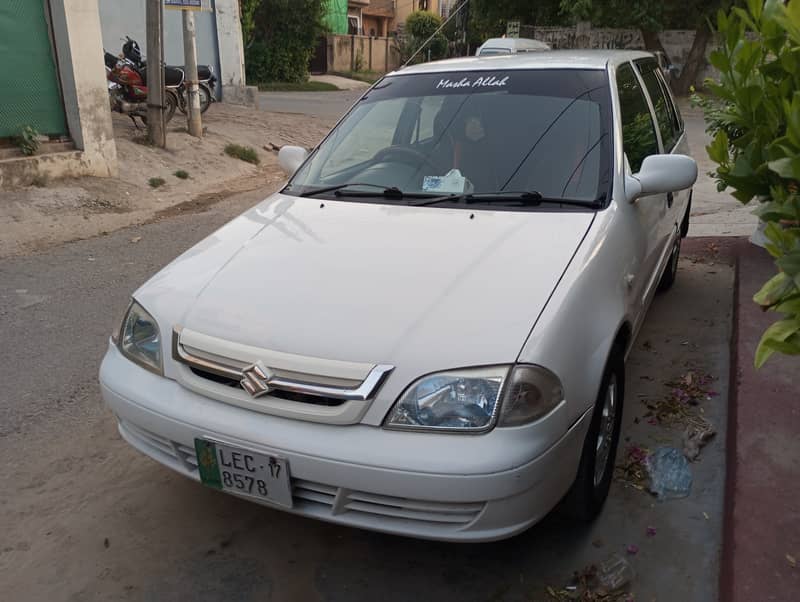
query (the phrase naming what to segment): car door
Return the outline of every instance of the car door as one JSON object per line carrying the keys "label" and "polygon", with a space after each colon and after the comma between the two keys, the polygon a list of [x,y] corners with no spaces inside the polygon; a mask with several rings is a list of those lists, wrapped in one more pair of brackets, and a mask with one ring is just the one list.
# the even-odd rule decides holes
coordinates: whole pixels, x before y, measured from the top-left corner
{"label": "car door", "polygon": [[[670,154],[688,154],[688,148],[682,122],[679,117],[657,63],[654,59],[640,59],[635,63],[651,103],[658,127],[661,143],[662,152]],[[688,201],[689,190],[673,192],[667,195],[667,214],[662,226],[662,235],[668,238],[668,244],[673,241],[678,227],[682,220]]]}
{"label": "car door", "polygon": [[[682,118],[674,101],[662,73],[654,59],[642,59],[635,62],[655,113],[664,153],[689,155],[689,145],[687,141]],[[689,201],[690,190],[682,190],[672,194],[668,209],[668,216],[673,225],[681,223]]]}
{"label": "car door", "polygon": [[[629,206],[634,215],[635,231],[630,233],[642,259],[627,276],[639,315],[636,321],[640,319],[655,289],[658,265],[662,262],[667,242],[664,235],[663,224],[667,216],[667,194],[642,196]],[[617,88],[620,104],[623,146],[627,163],[626,168],[630,174],[636,174],[647,156],[660,153],[660,143],[649,101],[644,93],[642,84],[631,63],[622,63],[616,71]]]}

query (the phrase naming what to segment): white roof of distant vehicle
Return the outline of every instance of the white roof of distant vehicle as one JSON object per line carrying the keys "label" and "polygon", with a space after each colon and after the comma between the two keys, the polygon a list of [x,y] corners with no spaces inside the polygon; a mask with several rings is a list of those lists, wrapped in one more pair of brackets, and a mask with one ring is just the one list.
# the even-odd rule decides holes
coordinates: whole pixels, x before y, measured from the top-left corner
{"label": "white roof of distant vehicle", "polygon": [[394,72],[394,74],[427,73],[462,71],[530,69],[605,69],[609,63],[614,65],[633,60],[654,57],[650,52],[634,50],[603,50],[554,50],[508,55],[500,55],[479,57],[474,56],[437,61],[410,66]]}
{"label": "white roof of distant vehicle", "polygon": [[545,42],[538,40],[526,38],[492,38],[485,41],[477,50],[476,54],[483,50],[495,49],[499,50],[536,51],[550,50],[550,46]]}

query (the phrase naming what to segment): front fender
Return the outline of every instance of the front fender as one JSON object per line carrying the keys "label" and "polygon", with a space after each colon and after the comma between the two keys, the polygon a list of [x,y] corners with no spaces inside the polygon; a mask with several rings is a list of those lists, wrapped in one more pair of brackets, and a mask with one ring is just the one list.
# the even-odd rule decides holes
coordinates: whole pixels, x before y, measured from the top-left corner
{"label": "front fender", "polygon": [[639,259],[632,239],[616,205],[612,203],[606,210],[599,213],[594,223],[534,326],[517,361],[542,365],[553,371],[561,379],[567,404],[567,415],[570,425],[595,403],[608,356],[621,329],[635,323],[632,314],[632,297],[625,276],[634,270]]}

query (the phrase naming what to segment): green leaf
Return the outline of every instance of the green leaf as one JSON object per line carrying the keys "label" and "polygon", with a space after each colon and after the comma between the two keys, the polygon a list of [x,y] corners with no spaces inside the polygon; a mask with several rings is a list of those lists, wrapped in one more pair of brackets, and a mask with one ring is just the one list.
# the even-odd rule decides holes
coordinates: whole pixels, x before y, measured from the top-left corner
{"label": "green leaf", "polygon": [[711,160],[719,164],[727,164],[729,160],[729,140],[725,130],[719,130],[709,146],[706,147],[707,152]]}
{"label": "green leaf", "polygon": [[[800,280],[800,260],[800,251],[795,251],[785,254],[776,261],[776,263],[780,269],[790,277],[796,281],[796,285]],[[800,289],[800,284],[797,285]]]}
{"label": "green leaf", "polygon": [[769,169],[784,178],[791,179],[800,180],[800,156],[795,156],[797,157],[779,159],[768,163]]}
{"label": "green leaf", "polygon": [[780,320],[772,324],[763,334],[755,353],[755,367],[759,369],[776,350],[769,344],[781,343],[800,330],[800,323],[797,319]]}
{"label": "green leaf", "polygon": [[720,50],[715,50],[709,54],[709,62],[720,71],[725,72],[730,69],[730,61],[727,55],[724,51]]}
{"label": "green leaf", "polygon": [[765,341],[765,345],[774,351],[789,355],[800,355],[800,336],[794,334],[785,341],[779,341],[772,339]]}
{"label": "green leaf", "polygon": [[753,300],[762,307],[770,306],[776,303],[790,291],[793,289],[793,282],[785,273],[780,272],[767,281],[758,292],[754,295]]}

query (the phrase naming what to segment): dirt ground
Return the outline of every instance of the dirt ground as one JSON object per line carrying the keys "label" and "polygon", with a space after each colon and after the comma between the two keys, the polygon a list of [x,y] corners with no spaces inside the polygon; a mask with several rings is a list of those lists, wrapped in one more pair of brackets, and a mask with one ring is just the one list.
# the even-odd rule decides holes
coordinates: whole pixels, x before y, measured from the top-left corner
{"label": "dirt ground", "polygon": [[[94,236],[120,228],[183,212],[196,210],[242,192],[263,189],[265,196],[279,187],[286,177],[277,162],[277,153],[272,147],[288,144],[310,147],[315,145],[333,124],[334,119],[287,113],[276,113],[222,103],[213,105],[204,116],[205,138],[198,140],[188,135],[183,115],[177,114],[168,126],[167,149],[160,149],[147,146],[145,131],[136,129],[129,117],[113,114],[120,177],[68,179],[46,182],[39,186],[0,190],[0,222],[4,225],[0,242],[0,258],[44,249],[54,244]],[[228,156],[222,151],[229,142],[257,149],[261,164],[256,166]],[[167,183],[153,189],[148,183],[149,178],[163,178]],[[173,174],[180,169],[189,173],[188,180],[179,179]]]}

